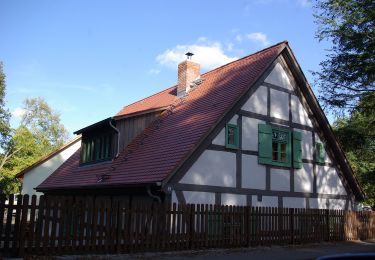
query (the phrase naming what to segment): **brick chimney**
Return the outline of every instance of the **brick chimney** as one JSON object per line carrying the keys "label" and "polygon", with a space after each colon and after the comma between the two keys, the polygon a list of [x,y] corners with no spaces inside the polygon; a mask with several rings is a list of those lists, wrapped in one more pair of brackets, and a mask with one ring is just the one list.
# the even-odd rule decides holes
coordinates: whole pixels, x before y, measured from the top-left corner
{"label": "brick chimney", "polygon": [[187,60],[186,60],[182,62],[178,65],[178,75],[177,96],[179,97],[184,96],[186,93],[190,91],[191,85],[192,82],[200,77],[200,64],[196,63],[192,61],[191,60],[192,53],[189,52],[184,55],[187,55]]}

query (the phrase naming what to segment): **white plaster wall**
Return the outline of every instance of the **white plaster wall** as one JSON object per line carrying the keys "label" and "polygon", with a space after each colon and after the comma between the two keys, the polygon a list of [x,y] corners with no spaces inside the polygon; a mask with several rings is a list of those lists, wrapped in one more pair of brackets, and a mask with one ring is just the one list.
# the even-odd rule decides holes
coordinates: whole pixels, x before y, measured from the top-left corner
{"label": "white plaster wall", "polygon": [[215,204],[215,193],[204,192],[188,191],[183,191],[186,203],[197,204]]}
{"label": "white plaster wall", "polygon": [[271,168],[270,174],[271,176],[271,190],[280,191],[290,191],[290,171],[276,168]]}
{"label": "white plaster wall", "polygon": [[71,155],[79,149],[81,145],[81,141],[78,141],[69,147],[58,153],[40,165],[34,168],[25,174],[23,178],[22,190],[22,194],[37,195],[41,195],[44,193],[36,192],[34,188],[38,186],[70,157]]}
{"label": "white plaster wall", "polygon": [[346,200],[340,199],[329,199],[329,209],[340,210],[345,210]]}
{"label": "white plaster wall", "polygon": [[302,143],[301,141],[302,149],[302,158],[304,159],[308,159],[312,160],[313,158],[313,153],[314,149],[312,137],[312,132],[309,131],[296,129],[296,131],[297,131],[301,132],[302,136]]}
{"label": "white plaster wall", "polygon": [[265,81],[274,85],[275,85],[286,88],[286,89],[293,90],[293,88],[287,75],[280,63],[277,63],[275,67],[268,76],[265,80]]}
{"label": "white plaster wall", "polygon": [[315,134],[315,138],[316,142],[318,142],[323,143],[323,144],[325,155],[324,161],[328,163],[331,163],[332,161],[328,154],[327,153],[325,145],[325,141],[324,143],[317,133],[315,133]]}
{"label": "white plaster wall", "polygon": [[345,195],[347,194],[335,168],[333,167],[326,166],[322,166],[318,165],[317,168],[317,193],[326,194],[336,194]]}
{"label": "white plaster wall", "polygon": [[273,117],[286,120],[289,120],[289,100],[288,93],[282,92],[277,90],[271,89],[270,92],[270,99],[271,104],[270,111],[270,116]]}
{"label": "white plaster wall", "polygon": [[278,207],[278,197],[272,196],[262,196],[262,201],[258,201],[258,196],[254,195],[252,197],[252,206],[255,207]]}
{"label": "white plaster wall", "polygon": [[219,151],[205,150],[202,154],[185,175],[180,181],[180,183],[192,184],[201,185],[207,185],[229,187],[235,187],[236,183],[236,154],[229,152]]}
{"label": "white plaster wall", "polygon": [[246,111],[252,112],[260,114],[267,115],[267,87],[261,86],[251,95],[251,96],[243,106],[242,109]]}
{"label": "white plaster wall", "polygon": [[223,193],[221,197],[221,204],[224,205],[230,205],[243,206],[247,206],[246,195],[232,194],[227,193]]}
{"label": "white plaster wall", "polygon": [[171,196],[172,205],[174,203],[178,204],[179,203],[176,195],[175,191],[172,191],[172,198]]}
{"label": "white plaster wall", "polygon": [[283,197],[283,207],[286,208],[306,208],[306,200],[305,198],[289,197]]}
{"label": "white plaster wall", "polygon": [[265,124],[265,122],[261,120],[246,117],[242,117],[242,148],[243,150],[247,150],[258,151],[258,124]]}
{"label": "white plaster wall", "polygon": [[311,164],[303,163],[303,167],[300,169],[295,169],[294,172],[294,190],[297,192],[308,192],[312,193],[313,191],[313,165]]}
{"label": "white plaster wall", "polygon": [[265,190],[266,186],[266,168],[264,165],[258,164],[258,157],[256,156],[249,155],[243,154],[242,157],[242,187],[244,188],[248,188]]}
{"label": "white plaster wall", "polygon": [[235,115],[230,119],[228,123],[231,124],[237,125],[238,115],[237,114]]}
{"label": "white plaster wall", "polygon": [[225,146],[225,129],[224,127],[214,139],[213,138],[212,144]]}
{"label": "white plaster wall", "polygon": [[327,209],[327,199],[323,198],[309,198],[309,200],[310,208],[315,209]]}
{"label": "white plaster wall", "polygon": [[298,123],[304,125],[310,126],[312,127],[313,126],[311,121],[308,116],[308,114],[297,96],[293,95],[292,96],[291,100],[292,118],[292,122]]}

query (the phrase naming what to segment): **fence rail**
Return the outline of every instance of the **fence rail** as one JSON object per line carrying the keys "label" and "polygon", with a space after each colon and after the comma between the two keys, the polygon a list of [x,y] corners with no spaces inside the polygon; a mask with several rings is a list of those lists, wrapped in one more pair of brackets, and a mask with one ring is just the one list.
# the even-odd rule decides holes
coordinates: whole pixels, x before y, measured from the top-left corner
{"label": "fence rail", "polygon": [[175,204],[171,205],[143,203],[132,203],[131,207],[125,197],[47,197],[41,196],[38,202],[35,196],[22,195],[15,196],[11,195],[6,202],[6,196],[0,197],[0,256],[10,256],[93,253],[121,253],[147,251],[168,251],[173,250],[256,246],[261,245],[274,245],[295,244],[324,241],[366,240],[375,238],[375,213],[334,210],[278,208],[189,204]]}

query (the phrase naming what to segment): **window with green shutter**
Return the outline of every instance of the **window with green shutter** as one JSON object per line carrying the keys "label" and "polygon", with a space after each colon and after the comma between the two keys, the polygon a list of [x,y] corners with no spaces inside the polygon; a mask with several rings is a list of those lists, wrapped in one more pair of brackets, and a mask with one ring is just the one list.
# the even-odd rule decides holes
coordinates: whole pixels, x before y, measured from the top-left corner
{"label": "window with green shutter", "polygon": [[325,162],[325,152],[323,144],[319,142],[317,142],[316,145],[316,162],[320,164],[324,164]]}
{"label": "window with green shutter", "polygon": [[83,136],[82,140],[81,153],[81,164],[87,164],[94,163],[102,161],[109,160],[112,158],[112,148],[111,150],[112,142],[112,137],[111,133],[104,133],[99,135],[89,136]]}
{"label": "window with green shutter", "polygon": [[226,132],[225,139],[225,144],[226,148],[234,149],[238,149],[239,145],[238,126],[236,125],[231,124],[227,124],[225,134]]}
{"label": "window with green shutter", "polygon": [[301,149],[301,134],[297,132],[290,131],[286,129],[274,127],[270,125],[260,124],[258,126],[258,162],[261,164],[266,164],[278,166],[291,167],[293,161],[293,168],[302,168]]}

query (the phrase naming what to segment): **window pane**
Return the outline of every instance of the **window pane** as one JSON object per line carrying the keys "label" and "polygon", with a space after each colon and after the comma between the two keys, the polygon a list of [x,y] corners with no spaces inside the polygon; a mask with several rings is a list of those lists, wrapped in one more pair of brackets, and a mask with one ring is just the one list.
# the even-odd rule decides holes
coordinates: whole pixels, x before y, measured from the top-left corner
{"label": "window pane", "polygon": [[280,145],[280,151],[281,149],[280,154],[280,160],[284,162],[286,161],[286,146],[288,146],[284,143],[283,143],[281,144]]}
{"label": "window pane", "polygon": [[279,152],[278,147],[278,143],[274,142],[272,144],[272,160],[277,161],[278,159],[278,154]]}
{"label": "window pane", "polygon": [[235,145],[235,129],[231,127],[229,127],[228,130],[228,144]]}

